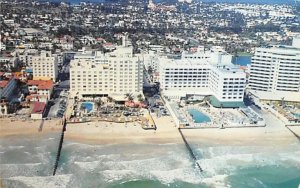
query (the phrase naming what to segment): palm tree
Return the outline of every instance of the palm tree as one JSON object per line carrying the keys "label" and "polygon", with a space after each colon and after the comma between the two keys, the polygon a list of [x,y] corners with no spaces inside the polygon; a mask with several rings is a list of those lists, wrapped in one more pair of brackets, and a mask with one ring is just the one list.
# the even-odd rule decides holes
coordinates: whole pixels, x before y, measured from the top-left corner
{"label": "palm tree", "polygon": [[134,98],[132,93],[126,93],[125,96],[129,101],[133,101]]}
{"label": "palm tree", "polygon": [[285,104],[285,103],[284,99],[286,98],[282,97],[281,100],[281,105],[283,109]]}
{"label": "palm tree", "polygon": [[99,101],[96,101],[97,108],[99,111],[100,106],[102,105],[102,101],[101,100],[97,100]]}
{"label": "palm tree", "polygon": [[139,94],[137,97],[139,102],[143,102],[144,100],[142,94]]}
{"label": "palm tree", "polygon": [[108,96],[107,98],[108,102],[113,102],[114,101],[112,97]]}

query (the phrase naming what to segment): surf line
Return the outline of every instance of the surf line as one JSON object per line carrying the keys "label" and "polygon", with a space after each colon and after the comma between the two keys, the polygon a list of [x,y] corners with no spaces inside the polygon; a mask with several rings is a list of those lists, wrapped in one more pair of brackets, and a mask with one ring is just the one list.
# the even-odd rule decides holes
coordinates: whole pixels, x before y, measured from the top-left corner
{"label": "surf line", "polygon": [[57,153],[55,163],[53,172],[53,176],[55,176],[58,165],[58,164],[60,157],[63,143],[64,137],[64,133],[66,130],[66,124],[67,126],[66,117],[63,122],[63,126],[61,135],[59,144]]}
{"label": "surf line", "polygon": [[194,153],[186,139],[181,130],[181,128],[178,128],[178,130],[183,140],[188,151],[190,155],[193,159],[194,160],[196,165],[200,172],[203,172],[203,170],[200,165],[197,161],[197,159]]}

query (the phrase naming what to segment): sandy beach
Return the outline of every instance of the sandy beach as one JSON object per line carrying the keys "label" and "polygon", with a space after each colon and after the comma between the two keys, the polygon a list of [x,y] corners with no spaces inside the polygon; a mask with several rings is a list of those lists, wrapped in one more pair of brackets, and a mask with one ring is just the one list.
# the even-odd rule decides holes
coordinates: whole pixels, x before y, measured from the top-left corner
{"label": "sandy beach", "polygon": [[41,132],[38,132],[41,121],[39,120],[33,121],[35,120],[25,121],[13,121],[10,119],[2,119],[4,118],[0,119],[0,137],[14,136],[19,135],[30,135],[34,136],[46,134],[52,132],[60,132],[62,127],[61,125],[61,121],[60,119],[50,120],[46,120],[44,123],[43,128]]}
{"label": "sandy beach", "polygon": [[[153,144],[158,143],[178,143],[182,142],[181,137],[170,116],[166,116],[158,118],[154,117],[154,120],[157,126],[157,130],[145,130],[137,123],[126,123],[94,122],[74,124],[68,124],[65,134],[65,140],[95,144],[107,144],[130,143],[149,143]],[[187,139],[192,142],[217,144],[221,143],[240,144],[272,144],[277,143],[283,145],[297,140],[297,138],[285,127],[283,123],[271,114],[265,114],[267,125],[266,127],[248,128],[235,128],[219,129],[215,128],[209,129],[186,129],[182,130]],[[60,132],[62,127],[61,124],[61,120],[46,120],[44,124],[42,132],[38,132],[40,121],[12,121],[8,119],[1,119],[0,132],[0,137],[15,135],[23,135],[25,134],[35,136],[41,135],[52,132]],[[300,127],[291,127],[291,130],[295,132],[295,134],[300,135]]]}

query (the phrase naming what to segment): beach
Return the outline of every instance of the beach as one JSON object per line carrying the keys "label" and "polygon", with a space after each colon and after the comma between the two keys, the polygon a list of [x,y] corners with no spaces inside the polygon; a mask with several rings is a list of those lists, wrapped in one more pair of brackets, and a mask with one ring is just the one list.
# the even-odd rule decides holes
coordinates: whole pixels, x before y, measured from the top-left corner
{"label": "beach", "polygon": [[[194,152],[198,163],[203,169],[203,173],[199,174],[194,161],[189,154],[176,127],[169,116],[153,118],[157,126],[157,130],[143,130],[139,124],[125,123],[90,122],[86,123],[68,124],[56,177],[52,176],[53,168],[62,127],[61,120],[46,120],[42,131],[38,132],[40,121],[20,122],[1,121],[0,148],[0,176],[4,187],[54,187],[102,187],[106,188],[117,187],[156,187],[160,188],[173,187],[207,188],[223,187],[265,187],[269,188],[280,187],[296,187],[300,182],[300,163],[299,156],[300,152],[299,141],[278,119],[271,115],[266,115],[267,127],[236,128],[220,129],[216,128],[196,129],[186,129],[182,131]],[[292,127],[293,132],[300,134],[300,127]]]}
{"label": "beach", "polygon": [[[107,144],[130,143],[149,143],[153,144],[158,143],[182,143],[181,137],[171,117],[169,116],[165,116],[158,118],[154,116],[153,117],[158,130],[145,130],[141,128],[140,124],[136,123],[118,123],[95,121],[97,122],[75,123],[68,123],[66,132],[65,133],[65,140],[69,140],[78,142],[94,144]],[[251,127],[219,129],[217,128],[193,129],[184,129],[182,130],[187,139],[197,142],[197,141],[205,143],[221,143],[225,142],[240,143],[255,143],[259,144],[271,142],[271,144],[277,142],[283,143],[295,141],[297,139],[284,125],[279,119],[270,114],[265,114],[267,126],[265,127]],[[61,119],[49,120],[45,120],[42,131],[39,132],[40,121],[12,121],[9,119],[1,119],[0,132],[0,137],[14,136],[19,135],[26,135],[37,136],[53,132],[56,133],[60,133],[62,129]],[[295,134],[300,135],[300,126],[295,127],[289,127]]]}
{"label": "beach", "polygon": [[47,120],[45,121],[43,126],[42,131],[39,132],[39,128],[40,126],[41,120],[28,120],[24,121],[20,120],[14,120],[7,118],[1,118],[0,121],[0,138],[5,137],[23,135],[33,136],[42,135],[53,132],[60,132],[62,127],[61,124],[62,120],[61,119]]}

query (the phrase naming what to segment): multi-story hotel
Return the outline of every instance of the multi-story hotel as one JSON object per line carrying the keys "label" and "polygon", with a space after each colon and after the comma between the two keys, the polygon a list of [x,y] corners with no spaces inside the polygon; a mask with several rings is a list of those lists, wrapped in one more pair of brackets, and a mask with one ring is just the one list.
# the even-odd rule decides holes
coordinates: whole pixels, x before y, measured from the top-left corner
{"label": "multi-story hotel", "polygon": [[58,73],[57,56],[50,53],[52,52],[48,51],[41,51],[40,55],[32,56],[32,62],[33,78],[36,80],[42,79],[43,80],[51,79],[52,81],[56,81],[56,80]]}
{"label": "multi-story hotel", "polygon": [[212,62],[204,59],[200,60],[196,59],[182,59],[178,60],[166,59],[160,59],[160,80],[161,86],[163,90],[163,95],[169,98],[178,99],[189,95],[206,96],[213,96],[217,100],[219,104],[226,103],[228,107],[232,106],[228,103],[242,103],[243,101],[244,91],[246,83],[246,74],[240,69],[229,62],[225,63],[219,62]]}
{"label": "multi-story hotel", "polygon": [[280,100],[284,99],[290,101],[296,100],[298,97],[300,101],[300,38],[295,36],[292,46],[280,46],[265,48],[257,48],[253,57],[250,69],[249,88],[249,92],[261,99]]}
{"label": "multi-story hotel", "polygon": [[74,59],[70,64],[70,89],[71,95],[76,96],[82,97],[99,96],[108,95],[113,97],[122,96],[124,99],[124,95],[127,93],[137,94],[142,92],[143,82],[143,64],[139,57],[133,53],[133,48],[125,46],[119,46],[115,51],[108,53],[104,54],[100,52],[88,52],[84,51],[80,53],[75,54]]}

